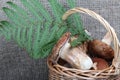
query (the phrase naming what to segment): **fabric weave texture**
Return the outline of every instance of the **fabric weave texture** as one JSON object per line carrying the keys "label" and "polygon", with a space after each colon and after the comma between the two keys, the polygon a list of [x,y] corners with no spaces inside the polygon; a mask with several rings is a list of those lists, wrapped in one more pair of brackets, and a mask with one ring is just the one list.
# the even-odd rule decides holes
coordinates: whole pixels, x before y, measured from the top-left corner
{"label": "fabric weave texture", "polygon": [[[42,59],[36,60],[29,57],[25,50],[18,47],[16,43],[12,41],[9,42],[4,39],[4,37],[0,37],[0,80],[48,80],[48,70],[46,62],[46,59]],[[87,8],[94,11],[99,14],[106,19],[115,30],[118,36],[118,37],[120,41],[120,14],[119,16],[120,10],[120,1],[118,0],[83,0],[76,0],[77,7],[82,7]],[[103,26],[97,21],[90,17],[83,14],[81,14],[83,22],[84,25],[87,30],[92,33],[92,37],[93,35],[96,39],[97,38],[101,39],[105,33],[105,31],[104,27],[100,27]],[[21,5],[19,1],[21,0],[0,0],[0,20],[5,20],[7,19],[5,15],[2,11],[2,7],[7,5],[4,3],[7,1],[13,1],[19,5]],[[44,4],[49,10],[49,6],[47,0],[39,0],[44,3]],[[58,0],[61,2],[65,5],[67,5],[66,4],[65,0]]]}

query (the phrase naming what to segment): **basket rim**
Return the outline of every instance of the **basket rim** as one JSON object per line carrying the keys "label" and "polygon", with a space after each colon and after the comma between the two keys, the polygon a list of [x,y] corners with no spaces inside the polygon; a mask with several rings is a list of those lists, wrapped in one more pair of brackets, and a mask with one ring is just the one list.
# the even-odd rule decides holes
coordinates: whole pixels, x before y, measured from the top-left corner
{"label": "basket rim", "polygon": [[[107,68],[103,70],[81,70],[73,68],[68,68],[59,64],[54,64],[53,59],[52,61],[50,55],[47,59],[47,64],[50,72],[54,72],[55,75],[56,73],[61,76],[74,77],[81,79],[81,78],[84,79],[94,79],[107,78],[112,75],[116,75],[115,70],[115,69],[114,65],[112,65]],[[90,73],[95,73],[93,74],[97,73],[99,74],[93,75],[87,75]],[[75,72],[80,73],[84,73],[82,75],[76,74],[75,73]],[[108,73],[106,73],[107,70]],[[99,75],[102,74],[102,76]]]}

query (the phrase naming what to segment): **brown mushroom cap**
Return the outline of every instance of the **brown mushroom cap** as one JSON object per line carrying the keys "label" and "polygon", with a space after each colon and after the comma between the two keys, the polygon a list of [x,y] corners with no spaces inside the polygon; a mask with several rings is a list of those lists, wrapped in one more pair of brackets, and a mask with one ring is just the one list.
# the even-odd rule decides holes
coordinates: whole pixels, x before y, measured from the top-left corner
{"label": "brown mushroom cap", "polygon": [[107,61],[101,58],[100,58],[94,57],[96,58],[92,58],[92,61],[95,63],[97,63],[96,68],[97,66],[97,70],[100,70],[108,68],[109,66]]}
{"label": "brown mushroom cap", "polygon": [[88,44],[88,53],[92,54],[91,55],[103,58],[107,60],[112,60],[114,57],[114,51],[111,46],[110,46],[103,42],[99,40],[91,40],[93,41],[89,41]]}

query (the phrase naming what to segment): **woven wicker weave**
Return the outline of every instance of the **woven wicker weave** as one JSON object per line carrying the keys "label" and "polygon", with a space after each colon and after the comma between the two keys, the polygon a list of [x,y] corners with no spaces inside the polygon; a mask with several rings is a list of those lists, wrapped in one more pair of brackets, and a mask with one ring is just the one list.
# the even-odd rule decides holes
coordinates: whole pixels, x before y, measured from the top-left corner
{"label": "woven wicker weave", "polygon": [[115,80],[117,79],[110,78],[108,77],[114,76],[118,75],[120,72],[120,61],[119,57],[120,57],[119,51],[120,47],[119,48],[120,44],[119,41],[114,30],[105,19],[101,17],[101,16],[90,10],[82,8],[77,8],[79,7],[68,10],[63,16],[62,19],[65,20],[67,19],[67,17],[74,13],[78,12],[87,14],[92,17],[99,21],[102,25],[103,23],[103,25],[110,34],[111,35],[114,46],[114,51],[115,53],[114,58],[112,62],[112,65],[110,67],[103,70],[81,70],[77,69],[69,68],[62,66],[59,64],[54,64],[54,62],[52,61],[54,61],[51,57],[52,55],[57,54],[53,52],[51,55],[51,56],[49,56],[47,61],[49,69],[49,80],[74,80],[89,79],[107,79],[109,78],[109,80]]}

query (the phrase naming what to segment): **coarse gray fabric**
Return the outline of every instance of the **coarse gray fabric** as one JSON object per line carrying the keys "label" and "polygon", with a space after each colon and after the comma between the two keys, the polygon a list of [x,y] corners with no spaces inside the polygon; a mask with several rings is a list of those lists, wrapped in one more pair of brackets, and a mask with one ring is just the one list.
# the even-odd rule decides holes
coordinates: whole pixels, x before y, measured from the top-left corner
{"label": "coarse gray fabric", "polygon": [[[12,41],[9,42],[4,39],[4,37],[1,37],[0,40],[0,80],[48,80],[48,69],[46,63],[46,59],[43,59],[35,60],[28,56],[27,52],[23,49],[20,48]],[[77,7],[82,7],[87,8],[94,11],[104,17],[111,25],[116,31],[117,34],[120,40],[120,1],[118,0],[76,0]],[[99,38],[100,39],[104,36],[105,32],[105,28],[97,21],[90,17],[86,15],[81,14],[83,21],[84,25],[88,31],[90,31],[95,38]],[[4,20],[7,19],[5,15],[2,11],[2,7],[7,5],[4,3],[7,1],[13,1],[19,5],[21,5],[19,1],[21,0],[0,0],[0,20]],[[47,8],[50,9],[48,5],[47,0],[39,0],[42,1]],[[61,2],[66,5],[66,0],[58,0]]]}

